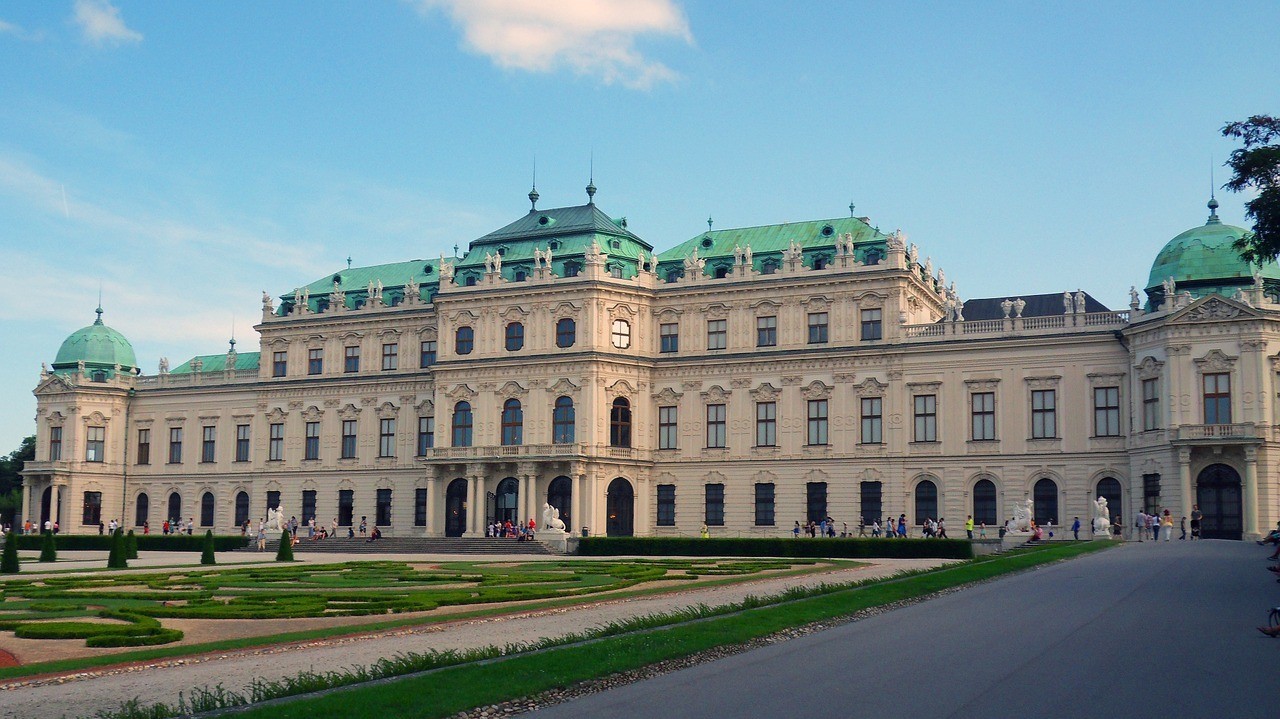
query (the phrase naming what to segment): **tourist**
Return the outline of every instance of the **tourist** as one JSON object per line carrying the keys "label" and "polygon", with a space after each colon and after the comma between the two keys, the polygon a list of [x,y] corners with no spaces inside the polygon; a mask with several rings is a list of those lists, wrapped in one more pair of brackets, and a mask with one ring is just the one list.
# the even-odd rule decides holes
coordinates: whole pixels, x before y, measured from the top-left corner
{"label": "tourist", "polygon": [[1150,531],[1150,536],[1148,537],[1154,541],[1159,541],[1160,519],[1158,512],[1155,514],[1147,515],[1147,524]]}
{"label": "tourist", "polygon": [[1147,516],[1143,510],[1138,510],[1136,515],[1134,524],[1135,528],[1135,534],[1139,542],[1143,541],[1146,534],[1147,520]]}
{"label": "tourist", "polygon": [[706,539],[710,537],[708,525],[704,521],[700,528],[700,534],[701,538]]}
{"label": "tourist", "polygon": [[940,517],[938,521],[935,525],[937,533],[937,538],[944,539],[948,538],[946,531],[945,523],[945,519]]}
{"label": "tourist", "polygon": [[965,528],[966,534],[968,539],[972,540],[974,537],[974,523],[972,515],[967,515],[965,523]]}
{"label": "tourist", "polygon": [[194,526],[194,518],[189,516],[186,526],[186,532],[189,537],[193,534]]}
{"label": "tourist", "polygon": [[258,551],[264,551],[266,547],[266,543],[267,537],[265,523],[260,523],[257,536],[257,547]]}
{"label": "tourist", "polygon": [[368,543],[373,542],[381,538],[381,532],[379,528],[375,525],[369,537],[366,541]]}
{"label": "tourist", "polygon": [[1164,541],[1170,541],[1172,537],[1173,525],[1173,518],[1169,509],[1165,508],[1162,520],[1162,530],[1164,534]]}
{"label": "tourist", "polygon": [[793,538],[798,539],[800,535],[801,530],[799,521],[797,520],[794,524],[793,531],[792,529]]}
{"label": "tourist", "polygon": [[354,528],[349,525],[348,526],[348,539],[352,539],[355,537],[355,533]]}
{"label": "tourist", "polygon": [[98,527],[98,532],[100,536],[104,534],[105,528],[104,524],[100,521],[99,520]]}
{"label": "tourist", "polygon": [[359,533],[361,536],[365,536],[367,532],[367,517],[362,515],[359,525]]}
{"label": "tourist", "polygon": [[863,538],[867,537],[866,529],[865,525],[864,520],[858,522],[858,537]]}
{"label": "tourist", "polygon": [[1203,514],[1199,509],[1197,505],[1193,505],[1193,510],[1190,517],[1191,537],[1192,540],[1200,539]]}
{"label": "tourist", "polygon": [[897,534],[899,538],[907,538],[907,528],[905,514],[900,514],[897,525]]}
{"label": "tourist", "polygon": [[339,528],[338,517],[333,517],[331,524],[331,528],[329,534],[330,537],[338,537]]}
{"label": "tourist", "polygon": [[872,532],[871,536],[874,538],[879,538],[881,534],[881,527],[880,522],[878,518],[873,519],[872,528]]}
{"label": "tourist", "polygon": [[986,529],[985,522],[980,524],[979,538],[984,539],[986,538]]}
{"label": "tourist", "polygon": [[1080,519],[1077,515],[1074,519],[1071,529],[1073,533],[1075,540],[1079,541],[1079,532],[1081,525]]}
{"label": "tourist", "polygon": [[149,522],[144,522],[143,527],[143,534],[145,535],[149,535]]}
{"label": "tourist", "polygon": [[1179,540],[1187,540],[1187,517],[1183,515],[1180,519],[1180,535]]}

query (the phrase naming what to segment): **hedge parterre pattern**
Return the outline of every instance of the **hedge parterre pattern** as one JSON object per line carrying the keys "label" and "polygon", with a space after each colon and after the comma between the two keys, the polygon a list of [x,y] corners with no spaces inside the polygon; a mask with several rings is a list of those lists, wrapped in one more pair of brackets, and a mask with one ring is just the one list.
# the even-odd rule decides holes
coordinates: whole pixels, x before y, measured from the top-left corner
{"label": "hedge parterre pattern", "polygon": [[[146,646],[179,641],[183,632],[160,625],[163,618],[222,619],[272,619],[310,617],[334,617],[428,611],[444,606],[535,600],[586,595],[623,589],[647,582],[745,575],[815,564],[814,559],[712,559],[542,562],[490,564],[467,562],[421,565],[392,561],[378,561],[320,565],[276,566],[196,571],[173,571],[124,575],[95,574],[8,580],[0,586],[0,631],[13,631],[17,637],[37,639],[84,639],[89,647]],[[107,622],[76,621],[88,617],[111,620]]]}

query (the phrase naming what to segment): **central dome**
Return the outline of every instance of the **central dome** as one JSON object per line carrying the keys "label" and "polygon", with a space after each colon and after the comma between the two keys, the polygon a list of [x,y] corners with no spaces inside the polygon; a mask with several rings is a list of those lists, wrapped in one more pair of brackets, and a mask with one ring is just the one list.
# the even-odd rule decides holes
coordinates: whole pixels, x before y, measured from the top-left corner
{"label": "central dome", "polygon": [[54,371],[76,370],[80,362],[84,362],[85,368],[112,371],[118,364],[123,371],[132,372],[137,368],[136,356],[131,344],[121,333],[103,324],[101,316],[103,311],[99,307],[96,311],[98,316],[94,323],[73,333],[63,342],[58,351],[53,366]]}
{"label": "central dome", "polygon": [[1153,307],[1163,302],[1163,282],[1171,276],[1177,284],[1177,291],[1188,290],[1197,298],[1213,293],[1229,296],[1237,289],[1252,286],[1254,269],[1260,269],[1263,278],[1280,282],[1280,267],[1274,262],[1265,263],[1259,268],[1244,261],[1234,247],[1236,241],[1249,233],[1244,228],[1223,224],[1216,214],[1218,202],[1212,198],[1209,203],[1210,215],[1205,225],[1187,230],[1170,240],[1159,252],[1150,270],[1146,291]]}

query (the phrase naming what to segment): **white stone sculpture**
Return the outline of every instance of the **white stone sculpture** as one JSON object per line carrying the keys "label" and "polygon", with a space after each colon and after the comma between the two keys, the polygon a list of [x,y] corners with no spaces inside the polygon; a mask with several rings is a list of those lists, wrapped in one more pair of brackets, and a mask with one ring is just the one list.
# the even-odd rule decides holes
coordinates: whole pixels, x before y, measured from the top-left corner
{"label": "white stone sculpture", "polygon": [[744,253],[740,245],[735,244],[733,251],[735,259],[735,266],[741,266],[743,263]]}
{"label": "white stone sculpture", "polygon": [[404,300],[406,304],[415,304],[420,301],[420,285],[412,275],[404,287]]}
{"label": "white stone sculpture", "polygon": [[945,287],[947,283],[946,282],[946,278],[945,271],[939,267],[937,277],[938,285]]}
{"label": "white stone sculpture", "polygon": [[264,312],[265,313],[269,314],[274,311],[273,301],[270,295],[264,290],[262,294],[262,304]]}
{"label": "white stone sculpture", "polygon": [[1022,503],[1015,503],[1013,506],[1014,517],[1005,525],[1008,532],[1016,532],[1029,533],[1031,530],[1031,525],[1034,509],[1034,504],[1032,499],[1027,499]]}
{"label": "white stone sculpture", "polygon": [[747,244],[744,251],[745,259],[745,265],[749,268],[753,267],[753,253],[751,245]]}
{"label": "white stone sculpture", "polygon": [[1135,286],[1131,286],[1129,293],[1131,309],[1137,309],[1140,304],[1140,298]]}
{"label": "white stone sculpture", "polygon": [[330,296],[330,304],[329,311],[337,311],[345,308],[345,292],[341,289],[338,281],[334,281],[333,286],[333,290]]}
{"label": "white stone sculpture", "polygon": [[1176,283],[1173,277],[1169,276],[1162,282],[1162,286],[1164,295],[1165,303],[1168,309],[1172,309],[1176,298]]}
{"label": "white stone sculpture", "polygon": [[956,321],[961,322],[965,321],[963,314],[964,305],[964,301],[957,297],[955,299],[954,297]]}
{"label": "white stone sculpture", "polygon": [[1001,307],[1003,314],[1003,319],[1009,319],[1011,311],[1013,307],[1013,302],[1006,298],[1001,303]]}
{"label": "white stone sculpture", "polygon": [[607,256],[602,251],[597,241],[593,240],[584,254],[584,260],[587,265],[603,265]]}
{"label": "white stone sculpture", "polygon": [[933,265],[931,257],[927,257],[924,266],[924,272],[926,276],[931,280],[933,275]]}
{"label": "white stone sculpture", "polygon": [[901,251],[905,250],[906,246],[907,235],[899,229],[897,229],[887,237],[887,246],[890,251]]}
{"label": "white stone sculpture", "polygon": [[543,519],[543,526],[544,530],[561,531],[565,531],[565,525],[560,516],[558,508],[544,502]]}
{"label": "white stone sculpture", "polygon": [[384,294],[384,288],[383,284],[380,279],[376,282],[374,296],[377,300],[382,301]]}
{"label": "white stone sculpture", "polygon": [[310,298],[310,292],[309,287],[304,287],[302,291],[300,308],[302,312],[309,312],[310,310],[309,302]]}
{"label": "white stone sculpture", "polygon": [[1085,313],[1086,309],[1086,300],[1085,295],[1082,291],[1078,289],[1074,297],[1074,309],[1076,313],[1081,314]]}
{"label": "white stone sculpture", "polygon": [[911,264],[915,265],[919,264],[919,247],[913,243],[909,245],[908,252],[908,257]]}
{"label": "white stone sculpture", "polygon": [[493,272],[498,274],[501,270],[502,260],[502,255],[500,251],[494,253],[492,261],[493,267]]}
{"label": "white stone sculpture", "polygon": [[1066,291],[1063,295],[1064,314],[1071,314],[1073,309],[1073,300],[1070,291]]}
{"label": "white stone sculpture", "polygon": [[1111,521],[1106,497],[1100,495],[1095,502],[1095,509],[1093,523],[1093,531],[1096,536],[1111,537]]}
{"label": "white stone sculpture", "polygon": [[1027,303],[1023,299],[1019,297],[1013,302],[1014,308],[1014,318],[1020,318],[1025,307]]}
{"label": "white stone sculpture", "polygon": [[548,270],[552,269],[552,261],[553,257],[552,250],[549,245],[543,254],[545,265]]}
{"label": "white stone sculpture", "polygon": [[1263,277],[1260,268],[1255,270],[1252,276],[1253,280],[1253,285],[1255,290],[1259,290],[1263,289]]}
{"label": "white stone sculpture", "polygon": [[684,265],[686,277],[692,278],[696,275],[700,275],[704,271],[705,265],[705,259],[698,257],[697,248],[695,247],[691,255],[684,260]]}
{"label": "white stone sculpture", "polygon": [[493,273],[493,254],[486,252],[484,260],[485,270],[486,273]]}
{"label": "white stone sculpture", "polygon": [[159,361],[159,374],[164,375],[169,373],[170,369],[170,365],[169,361],[167,357],[161,357]]}
{"label": "white stone sculpture", "polygon": [[451,284],[454,277],[454,266],[452,263],[446,262],[443,253],[440,257],[439,270],[440,279],[447,284]]}
{"label": "white stone sculpture", "polygon": [[376,294],[375,283],[371,280],[368,284],[366,290],[367,305],[372,305],[374,299]]}

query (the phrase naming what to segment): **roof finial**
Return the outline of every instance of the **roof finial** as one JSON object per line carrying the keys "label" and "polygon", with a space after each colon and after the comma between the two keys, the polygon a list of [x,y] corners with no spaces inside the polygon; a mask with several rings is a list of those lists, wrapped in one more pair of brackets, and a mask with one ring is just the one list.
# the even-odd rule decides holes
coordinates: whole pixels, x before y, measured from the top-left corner
{"label": "roof finial", "polygon": [[849,205],[850,217],[854,217],[855,205],[855,203],[851,201]]}
{"label": "roof finial", "polygon": [[536,211],[536,203],[540,196],[536,189],[536,154],[533,160],[532,185],[532,189],[528,194],[528,198],[531,203],[531,212]]}
{"label": "roof finial", "polygon": [[1211,157],[1210,176],[1211,174],[1211,197],[1207,205],[1210,211],[1206,224],[1210,225],[1217,224],[1222,224],[1217,215],[1216,211],[1219,205],[1215,195],[1214,172],[1213,162]]}
{"label": "roof finial", "polygon": [[713,224],[713,220],[711,216],[709,215],[706,221],[708,226],[708,227],[709,232],[712,228]]}
{"label": "roof finial", "polygon": [[347,265],[347,269],[351,269],[352,265],[352,257],[349,255],[346,259]]}
{"label": "roof finial", "polygon": [[102,295],[103,293],[101,280],[100,282],[98,302],[95,312],[97,316],[94,323],[96,325],[103,325],[102,316],[103,312],[102,305]]}
{"label": "roof finial", "polygon": [[455,243],[453,246],[453,252],[454,258],[458,256],[459,245]]}
{"label": "roof finial", "polygon": [[586,192],[588,196],[588,205],[594,204],[594,195],[597,190],[593,180],[594,170],[594,154],[592,150],[590,158],[589,182],[586,188]]}
{"label": "roof finial", "polygon": [[230,346],[230,352],[235,352],[235,347],[236,343],[235,336],[235,317],[233,313],[231,328],[231,333],[229,342]]}

